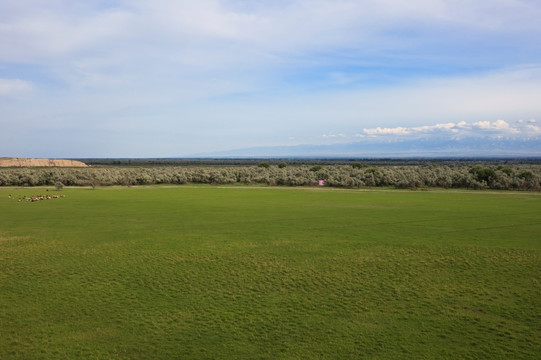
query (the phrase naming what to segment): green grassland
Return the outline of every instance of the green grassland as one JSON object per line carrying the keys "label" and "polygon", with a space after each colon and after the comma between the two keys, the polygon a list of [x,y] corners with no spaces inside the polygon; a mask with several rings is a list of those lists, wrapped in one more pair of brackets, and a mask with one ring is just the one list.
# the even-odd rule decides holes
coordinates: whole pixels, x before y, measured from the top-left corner
{"label": "green grassland", "polygon": [[18,197],[46,193],[44,188],[0,188],[0,359],[123,359],[439,359],[535,359],[541,354],[541,197],[540,193],[451,191],[371,191],[265,187],[195,187],[71,188],[47,193],[66,195],[62,198],[35,202],[17,201]]}

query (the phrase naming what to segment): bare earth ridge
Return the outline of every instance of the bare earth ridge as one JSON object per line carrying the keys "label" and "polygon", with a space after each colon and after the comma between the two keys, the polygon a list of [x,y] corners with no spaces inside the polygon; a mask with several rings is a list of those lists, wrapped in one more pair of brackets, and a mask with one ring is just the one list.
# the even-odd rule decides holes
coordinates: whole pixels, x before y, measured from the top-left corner
{"label": "bare earth ridge", "polygon": [[0,167],[85,167],[89,166],[80,161],[72,160],[48,159],[24,158],[0,158]]}

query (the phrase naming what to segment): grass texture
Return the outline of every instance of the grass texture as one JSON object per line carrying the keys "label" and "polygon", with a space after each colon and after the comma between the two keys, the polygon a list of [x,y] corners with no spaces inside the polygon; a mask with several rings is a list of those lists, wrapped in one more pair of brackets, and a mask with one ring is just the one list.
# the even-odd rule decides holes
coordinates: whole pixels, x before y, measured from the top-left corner
{"label": "grass texture", "polygon": [[432,191],[366,191],[251,187],[247,188],[201,186],[79,189],[63,189],[64,198],[34,202],[17,202],[18,198],[46,192],[44,188],[0,188],[0,359],[258,359],[536,359],[541,353],[541,197],[539,193]]}

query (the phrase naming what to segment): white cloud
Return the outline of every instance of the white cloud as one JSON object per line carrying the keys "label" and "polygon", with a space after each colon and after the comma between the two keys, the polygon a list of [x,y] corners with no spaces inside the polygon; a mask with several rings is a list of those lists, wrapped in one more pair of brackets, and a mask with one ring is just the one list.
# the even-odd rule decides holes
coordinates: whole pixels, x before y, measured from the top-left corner
{"label": "white cloud", "polygon": [[17,96],[31,91],[33,87],[30,82],[18,79],[0,79],[0,96]]}
{"label": "white cloud", "polygon": [[[112,45],[110,41],[127,35],[130,14],[124,11],[86,12],[80,13],[74,9],[70,9],[70,4],[59,2],[49,2],[43,3],[37,0],[35,9],[29,6],[27,11],[14,11],[16,15],[0,22],[0,40],[3,45],[3,50],[0,55],[0,60],[30,62],[53,58],[57,59],[66,57],[82,51],[86,52],[101,49],[109,49]],[[1,11],[4,6],[0,6]]]}
{"label": "white cloud", "polygon": [[[417,127],[413,128],[414,131],[424,132],[439,131],[452,131],[456,130],[455,128],[457,125],[453,123],[446,123],[442,124],[438,124],[429,126],[425,126]],[[466,124],[465,122],[462,124]]]}
{"label": "white cloud", "polygon": [[336,134],[324,134],[320,136],[323,138],[344,138],[348,137],[344,134],[340,133]]}
{"label": "white cloud", "polygon": [[[533,38],[541,30],[541,26],[537,20],[541,15],[541,7],[523,0],[492,0],[488,6],[482,2],[447,0],[300,0],[272,2],[249,2],[217,0],[142,0],[130,2],[119,2],[108,8],[90,3],[39,0],[33,1],[32,6],[7,3],[1,4],[0,38],[3,48],[0,58],[13,61],[86,54],[89,50],[105,53],[115,52],[118,47],[132,56],[145,50],[157,53],[166,53],[168,58],[198,55],[207,64],[216,66],[231,57],[232,64],[247,57],[264,63],[286,54],[297,57],[309,51],[327,51],[353,47],[358,50],[379,51],[407,47],[402,37],[396,38],[397,30],[436,26],[440,29],[448,27],[465,33],[472,29],[485,29],[510,32],[527,28]],[[411,38],[409,44],[415,46],[421,43]],[[423,42],[430,37],[425,33]],[[216,59],[216,53],[223,55]]]}
{"label": "white cloud", "polygon": [[412,129],[408,129],[403,127],[390,128],[386,128],[376,127],[378,128],[368,129],[363,129],[363,133],[367,135],[375,136],[378,135],[406,135],[411,133]]}
{"label": "white cloud", "polygon": [[[10,2],[0,3],[0,42],[2,46],[0,61],[38,64],[54,74],[56,78],[74,87],[87,86],[104,87],[122,85],[132,88],[162,87],[173,79],[187,87],[192,85],[188,78],[198,77],[199,83],[213,77],[227,77],[232,83],[250,79],[249,88],[264,83],[268,84],[273,72],[292,66],[289,71],[334,63],[331,59],[342,58],[341,62],[354,65],[373,62],[376,53],[380,58],[403,60],[411,57],[409,50],[443,44],[446,40],[423,29],[433,26],[452,34],[489,26],[494,31],[513,32],[527,26],[529,36],[534,37],[541,29],[539,22],[531,20],[541,16],[541,7],[521,0],[493,0],[489,6],[469,1],[433,0],[408,1],[404,0],[302,0],[267,2],[255,2],[215,0],[159,0],[117,1],[108,7],[87,2],[33,0],[31,6]],[[327,80],[338,86],[362,81],[362,76],[347,71],[329,70]],[[422,37],[402,35],[402,29],[422,33]]]}
{"label": "white cloud", "polygon": [[456,124],[452,123],[439,124],[408,128],[404,127],[386,128],[371,128],[363,129],[363,134],[370,137],[385,136],[403,136],[419,137],[441,135],[455,137],[483,137],[487,136],[492,137],[517,137],[528,138],[541,136],[541,129],[533,118],[526,123],[520,120],[510,124],[502,119],[494,121],[481,121],[469,124],[469,123],[462,121]]}

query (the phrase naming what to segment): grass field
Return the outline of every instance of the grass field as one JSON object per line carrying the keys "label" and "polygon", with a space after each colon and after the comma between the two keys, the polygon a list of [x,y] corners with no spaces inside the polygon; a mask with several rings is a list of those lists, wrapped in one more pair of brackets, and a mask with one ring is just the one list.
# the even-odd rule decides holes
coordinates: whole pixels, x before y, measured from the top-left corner
{"label": "grass field", "polygon": [[370,191],[276,188],[150,187],[49,190],[49,194],[64,194],[65,198],[34,202],[17,202],[17,197],[46,193],[44,188],[0,188],[0,359],[107,359],[112,358],[139,359],[437,359],[536,359],[541,355],[541,194],[504,192]]}

